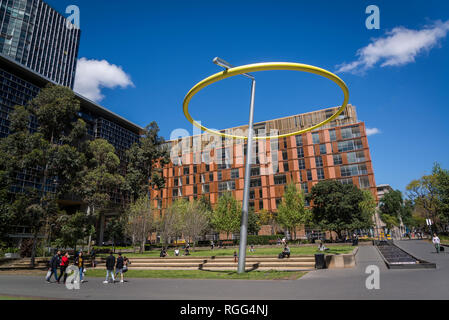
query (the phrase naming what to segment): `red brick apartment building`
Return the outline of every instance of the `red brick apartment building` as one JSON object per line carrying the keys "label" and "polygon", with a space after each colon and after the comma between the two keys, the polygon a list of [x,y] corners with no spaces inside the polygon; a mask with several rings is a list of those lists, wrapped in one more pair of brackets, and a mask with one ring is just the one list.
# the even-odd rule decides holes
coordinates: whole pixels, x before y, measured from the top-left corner
{"label": "red brick apartment building", "polygon": [[[367,137],[364,123],[357,120],[355,107],[349,104],[347,108],[336,120],[314,131],[301,135],[286,138],[267,140],[258,140],[255,145],[251,176],[250,205],[257,213],[261,210],[276,211],[287,184],[293,181],[307,194],[313,185],[324,179],[337,179],[346,184],[352,184],[364,189],[369,189],[377,201],[377,191]],[[207,197],[214,206],[223,192],[231,192],[237,200],[242,201],[244,184],[244,155],[246,151],[246,142],[242,140],[225,139],[217,135],[205,133],[200,135],[187,137],[169,141],[168,145],[171,149],[171,163],[162,170],[166,181],[166,188],[152,193],[153,204],[161,213],[176,199],[183,198],[188,200],[197,199],[203,196]],[[325,120],[334,114],[338,108],[331,108],[254,124],[255,133],[262,136],[289,133],[306,128]],[[223,130],[223,132],[246,136],[247,126]]]}

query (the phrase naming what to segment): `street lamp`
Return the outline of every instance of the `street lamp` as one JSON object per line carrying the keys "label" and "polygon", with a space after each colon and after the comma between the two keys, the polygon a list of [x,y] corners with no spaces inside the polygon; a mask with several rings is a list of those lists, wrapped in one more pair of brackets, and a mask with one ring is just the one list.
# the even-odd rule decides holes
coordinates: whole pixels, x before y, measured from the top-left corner
{"label": "street lamp", "polygon": [[[240,237],[238,267],[238,273],[244,273],[246,264],[246,252],[247,240],[248,220],[249,198],[251,163],[252,155],[253,134],[254,106],[256,82],[254,77],[249,74],[241,74],[252,80],[251,98],[250,107],[249,121],[248,134],[247,151],[245,167],[244,188],[242,211]],[[236,68],[227,62],[217,57],[212,60],[217,65],[226,69],[226,70]]]}

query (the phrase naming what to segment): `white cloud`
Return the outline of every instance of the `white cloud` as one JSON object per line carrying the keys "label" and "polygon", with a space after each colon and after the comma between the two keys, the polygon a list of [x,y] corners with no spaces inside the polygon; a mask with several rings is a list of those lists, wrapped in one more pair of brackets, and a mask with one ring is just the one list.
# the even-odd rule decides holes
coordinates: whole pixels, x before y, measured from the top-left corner
{"label": "white cloud", "polygon": [[103,100],[104,96],[101,92],[101,88],[108,88],[112,89],[118,87],[125,88],[129,86],[134,86],[134,85],[129,75],[125,73],[121,67],[111,64],[105,60],[89,60],[85,58],[78,59],[75,80],[74,91],[96,102]]}
{"label": "white cloud", "polygon": [[371,136],[374,135],[379,134],[382,132],[377,128],[366,128],[366,132],[367,136]]}
{"label": "white cloud", "polygon": [[347,72],[354,73],[359,73],[374,67],[377,63],[381,63],[380,67],[391,66],[399,66],[414,62],[416,57],[422,52],[427,51],[436,46],[441,38],[444,38],[449,30],[449,20],[445,22],[437,21],[432,26],[427,26],[420,30],[413,30],[402,27],[397,27],[386,33],[386,37],[373,39],[369,45],[358,50],[357,53],[358,59],[352,62],[337,65],[337,73]]}

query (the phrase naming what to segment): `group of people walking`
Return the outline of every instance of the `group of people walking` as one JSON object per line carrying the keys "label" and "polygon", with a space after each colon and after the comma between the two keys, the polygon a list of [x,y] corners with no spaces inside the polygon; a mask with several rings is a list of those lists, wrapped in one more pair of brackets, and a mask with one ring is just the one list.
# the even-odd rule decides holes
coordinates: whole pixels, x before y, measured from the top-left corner
{"label": "group of people walking", "polygon": [[[63,256],[60,251],[58,251],[51,259],[49,263],[49,269],[46,276],[46,282],[51,283],[50,279],[54,276],[57,283],[61,283],[61,279],[63,279],[63,283],[66,283],[68,275],[67,270],[69,266],[70,256],[68,252],[65,252]],[[124,273],[128,272],[128,267],[131,263],[127,257],[122,257],[122,253],[119,253],[117,259],[114,256],[112,250],[106,260],[106,280],[102,283],[109,283],[109,277],[110,275],[114,284],[116,276],[120,273],[120,283],[124,283]],[[81,250],[75,257],[73,265],[79,269],[79,279],[80,283],[84,283],[85,261],[85,257]],[[95,251],[92,251],[91,256],[92,266],[95,267]],[[74,284],[78,282],[78,280],[74,280]],[[58,269],[60,270],[59,275],[58,274]]]}
{"label": "group of people walking", "polygon": [[[47,273],[46,280],[47,283],[50,283],[51,277],[54,275],[57,283],[60,283],[61,278],[64,277],[63,282],[65,285],[68,276],[67,271],[68,266],[69,268],[69,261],[70,257],[68,252],[66,252],[62,256],[61,251],[57,251],[57,252],[50,261],[49,265],[49,269]],[[83,278],[85,270],[84,267],[85,259],[81,250],[75,257],[74,264],[79,270],[80,280],[81,284],[84,282]],[[60,272],[58,277],[58,268]],[[77,279],[73,282],[77,283]]]}
{"label": "group of people walking", "polygon": [[[109,277],[110,275],[112,279],[112,283],[115,283],[115,279],[120,272],[120,283],[124,283],[124,275],[128,270],[128,266],[131,264],[129,260],[126,256],[124,257],[123,258],[121,253],[118,253],[118,256],[116,260],[115,256],[114,256],[112,251],[110,251],[110,255],[106,258],[106,279],[102,282],[105,284],[109,283]],[[115,269],[115,276],[114,273],[114,267]]]}

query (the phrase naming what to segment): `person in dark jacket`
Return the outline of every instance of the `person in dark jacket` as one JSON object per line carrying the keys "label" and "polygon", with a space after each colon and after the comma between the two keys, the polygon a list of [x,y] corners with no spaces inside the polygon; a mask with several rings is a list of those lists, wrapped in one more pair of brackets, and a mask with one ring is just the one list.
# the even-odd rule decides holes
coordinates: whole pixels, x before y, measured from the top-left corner
{"label": "person in dark jacket", "polygon": [[49,266],[49,273],[47,273],[46,282],[49,283],[52,276],[54,273],[56,281],[58,281],[58,276],[57,271],[60,266],[61,262],[61,253],[62,252],[58,251],[57,252],[52,258],[50,261]]}
{"label": "person in dark jacket", "polygon": [[66,270],[69,265],[69,258],[70,258],[68,253],[67,251],[61,259],[60,270],[60,274],[58,278],[58,283],[60,283],[60,281],[63,275],[64,275],[64,284],[66,283],[67,275],[68,277]]}
{"label": "person in dark jacket", "polygon": [[106,279],[103,283],[107,284],[109,279],[109,275],[111,275],[113,283],[115,283],[114,270],[116,260],[114,256],[113,257],[113,252],[111,251],[109,256],[107,257],[106,262],[106,268],[107,270]]}
{"label": "person in dark jacket", "polygon": [[118,253],[118,256],[116,264],[116,270],[115,274],[116,278],[119,272],[121,276],[121,278],[120,283],[124,283],[123,273],[124,263],[124,258],[123,258],[121,253]]}
{"label": "person in dark jacket", "polygon": [[84,265],[85,259],[82,251],[81,250],[75,260],[75,267],[76,265],[79,269],[80,278],[80,282],[82,283],[84,282],[83,277],[84,269]]}

